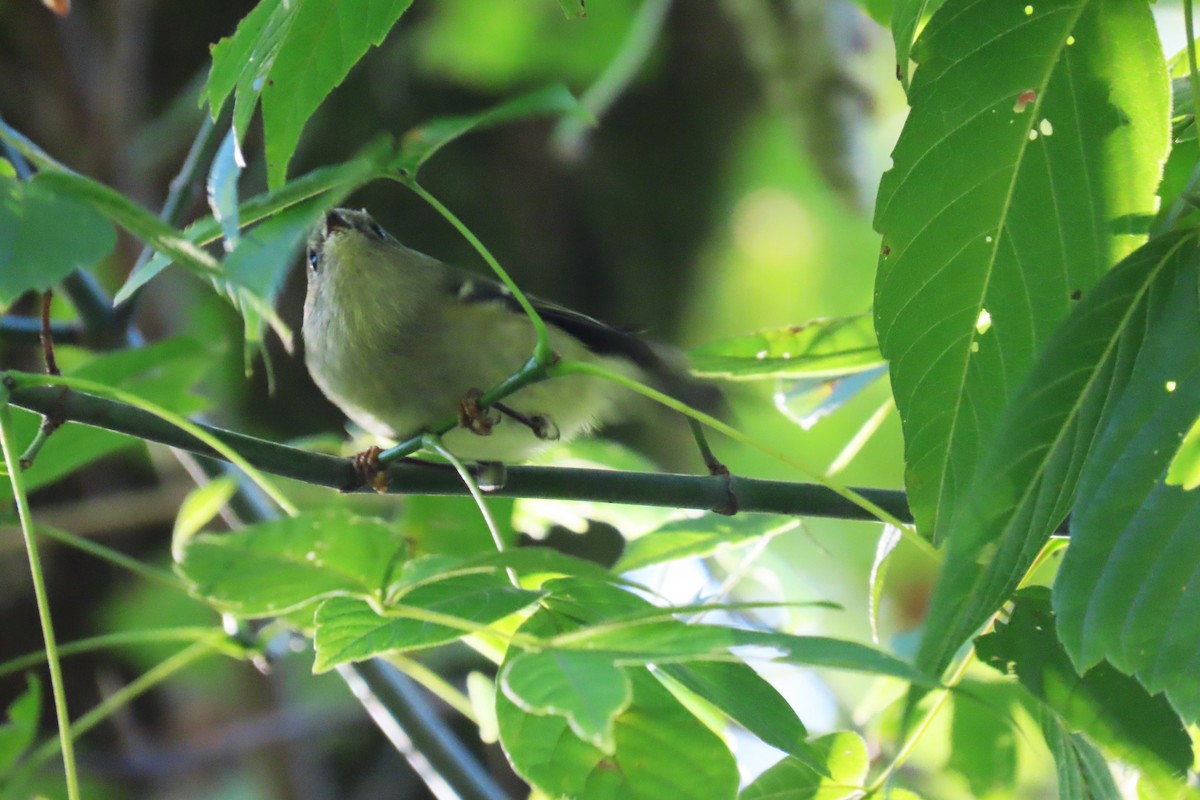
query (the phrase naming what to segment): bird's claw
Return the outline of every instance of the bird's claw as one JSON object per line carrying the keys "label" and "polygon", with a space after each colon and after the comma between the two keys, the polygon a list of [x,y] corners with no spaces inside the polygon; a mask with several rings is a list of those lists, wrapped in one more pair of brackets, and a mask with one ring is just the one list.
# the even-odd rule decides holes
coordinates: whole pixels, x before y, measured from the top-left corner
{"label": "bird's claw", "polygon": [[557,441],[561,435],[559,429],[552,419],[548,415],[542,414],[529,415],[530,427],[531,430],[538,439],[545,441]]}
{"label": "bird's claw", "polygon": [[382,450],[376,446],[372,446],[352,457],[353,466],[359,482],[348,490],[352,490],[364,486],[369,486],[378,493],[386,493],[389,481],[386,469],[380,462],[378,457]]}
{"label": "bird's claw", "polygon": [[493,429],[498,420],[498,416],[489,414],[487,409],[480,406],[479,400],[484,393],[478,389],[471,389],[460,402],[458,412],[458,419],[459,425],[480,436],[486,436],[491,435]]}

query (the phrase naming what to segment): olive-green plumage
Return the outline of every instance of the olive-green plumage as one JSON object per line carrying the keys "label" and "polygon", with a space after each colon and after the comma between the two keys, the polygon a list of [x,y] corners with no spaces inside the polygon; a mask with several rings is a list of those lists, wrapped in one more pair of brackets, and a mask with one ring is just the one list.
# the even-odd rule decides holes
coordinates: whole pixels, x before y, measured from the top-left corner
{"label": "olive-green plumage", "polygon": [[[503,285],[449,265],[399,244],[364,211],[340,209],[328,212],[310,236],[307,254],[308,288],[304,311],[303,331],[308,369],[321,390],[354,421],[374,435],[397,441],[422,432],[452,415],[469,391],[489,389],[519,369],[530,357],[535,339],[532,325]],[[534,301],[548,323],[552,347],[562,358],[593,362],[651,384],[687,401],[710,405],[715,392],[689,378],[670,351],[566,309]],[[563,441],[626,415],[637,405],[637,396],[609,381],[587,376],[566,376],[525,387],[504,400],[505,405],[524,416],[547,418]],[[466,460],[520,462],[552,443],[515,420],[502,416],[488,437],[458,427],[443,438],[448,449]]]}

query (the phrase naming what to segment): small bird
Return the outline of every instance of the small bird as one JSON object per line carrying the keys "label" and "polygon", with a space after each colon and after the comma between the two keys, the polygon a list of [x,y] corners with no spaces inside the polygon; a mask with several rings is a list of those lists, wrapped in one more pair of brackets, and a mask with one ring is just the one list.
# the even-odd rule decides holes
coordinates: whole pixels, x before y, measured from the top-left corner
{"label": "small bird", "polygon": [[[309,372],[325,395],[368,433],[398,442],[427,431],[458,411],[463,424],[442,437],[450,453],[469,461],[520,463],[554,443],[586,434],[599,424],[626,419],[648,404],[634,392],[597,376],[571,375],[553,378],[522,388],[484,412],[472,407],[473,399],[519,370],[530,359],[535,341],[534,327],[508,288],[498,282],[452,266],[402,245],[365,211],[338,209],[327,212],[310,235],[307,248],[307,292],[302,330]],[[531,297],[530,301],[548,326],[551,347],[560,358],[595,363],[650,385],[690,405],[710,410],[720,405],[720,391],[688,375],[682,354],[568,309]]]}

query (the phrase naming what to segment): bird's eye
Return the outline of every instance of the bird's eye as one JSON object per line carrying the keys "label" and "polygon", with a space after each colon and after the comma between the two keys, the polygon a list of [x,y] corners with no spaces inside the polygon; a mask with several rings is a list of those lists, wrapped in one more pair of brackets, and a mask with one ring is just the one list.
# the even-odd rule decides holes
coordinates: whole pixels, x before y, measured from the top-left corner
{"label": "bird's eye", "polygon": [[309,248],[307,255],[310,267],[313,271],[317,271],[319,266],[319,260],[317,251],[313,248]]}

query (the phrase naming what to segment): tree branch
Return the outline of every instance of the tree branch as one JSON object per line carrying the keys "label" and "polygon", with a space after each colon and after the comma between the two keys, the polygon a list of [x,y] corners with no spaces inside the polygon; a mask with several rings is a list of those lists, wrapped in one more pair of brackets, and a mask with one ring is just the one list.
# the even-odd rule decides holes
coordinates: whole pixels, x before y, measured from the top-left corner
{"label": "tree branch", "polygon": [[[499,496],[580,500],[704,510],[718,506],[728,498],[724,477],[628,472],[594,469],[535,467],[511,467],[504,487],[492,494]],[[129,405],[73,391],[62,402],[59,389],[51,386],[21,386],[20,373],[0,373],[11,388],[10,403],[43,414],[61,407],[65,419],[138,437],[213,458],[218,455],[197,439],[154,416]],[[351,486],[359,482],[351,460],[299,449],[214,427],[200,426],[239,451],[251,464],[269,473],[335,489]],[[807,516],[870,520],[869,514],[822,485],[733,477],[733,484],[741,510]],[[389,491],[402,494],[463,495],[467,490],[452,472],[426,469],[401,462],[388,467]],[[860,488],[859,493],[903,520],[911,519],[903,492]]]}
{"label": "tree branch", "polygon": [[339,666],[338,671],[382,731],[409,762],[435,797],[441,800],[500,800],[507,797],[491,776],[467,750],[463,744],[448,731],[429,702],[409,678],[378,658],[360,664]]}
{"label": "tree branch", "polygon": [[[39,318],[14,315],[6,315],[0,318],[0,342],[27,345],[37,345],[40,340],[42,326]],[[84,343],[85,332],[82,326],[77,323],[64,323],[60,322],[49,325],[55,343],[75,345]]]}

